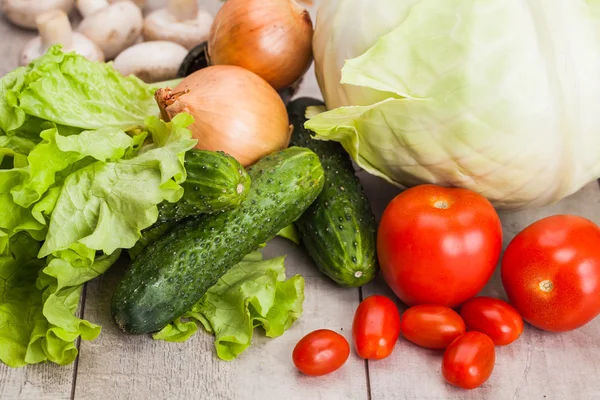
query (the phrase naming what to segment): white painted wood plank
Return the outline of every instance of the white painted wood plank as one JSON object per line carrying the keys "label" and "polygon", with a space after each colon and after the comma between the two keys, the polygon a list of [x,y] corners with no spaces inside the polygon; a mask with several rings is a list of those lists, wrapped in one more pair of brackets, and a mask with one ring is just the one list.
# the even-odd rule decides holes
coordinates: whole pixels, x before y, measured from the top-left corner
{"label": "white painted wood plank", "polygon": [[[594,321],[581,329],[569,333],[555,334],[542,331],[527,325],[524,334],[517,342],[505,347],[497,348],[497,360],[493,376],[481,387],[472,391],[457,389],[445,383],[441,374],[441,353],[421,348],[401,338],[393,354],[387,359],[369,363],[369,375],[373,400],[391,399],[438,400],[470,399],[477,400],[527,400],[532,399],[579,400],[600,399],[600,382],[597,378],[600,373],[600,317]],[[592,182],[579,192],[550,207],[511,213],[500,213],[503,224],[505,247],[518,232],[535,221],[549,215],[565,213],[580,215],[600,224],[600,189],[597,182]],[[378,218],[386,205],[399,191],[382,181],[369,179],[367,183],[369,195]],[[498,269],[482,294],[506,298],[502,287]],[[396,298],[380,277],[376,282],[365,287],[363,291],[365,297],[377,293]],[[399,307],[402,312],[406,308],[398,300]]]}
{"label": "white painted wood plank", "polygon": [[264,249],[265,258],[288,254],[285,262],[289,277],[298,272],[306,279],[304,314],[282,337],[270,339],[256,331],[253,345],[233,362],[220,361],[215,355],[212,336],[200,331],[186,343],[167,343],[152,340],[149,336],[130,336],[118,330],[110,317],[110,300],[122,269],[117,267],[88,285],[85,313],[85,317],[103,326],[103,332],[97,341],[81,343],[75,399],[120,398],[145,400],[171,398],[204,399],[259,399],[263,400],[291,398],[316,399],[367,399],[367,387],[364,362],[354,355],[342,368],[324,379],[305,377],[296,371],[291,360],[291,353],[296,343],[302,336],[315,329],[326,328],[338,331],[349,339],[353,314],[358,302],[358,290],[339,288],[321,276],[301,249],[281,239],[276,239]]}

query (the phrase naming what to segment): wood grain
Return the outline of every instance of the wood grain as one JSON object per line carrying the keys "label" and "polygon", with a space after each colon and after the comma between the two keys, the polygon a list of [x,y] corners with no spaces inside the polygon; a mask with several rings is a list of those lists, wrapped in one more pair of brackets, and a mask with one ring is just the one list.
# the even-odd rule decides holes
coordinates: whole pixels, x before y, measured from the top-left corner
{"label": "wood grain", "polygon": [[[482,387],[473,391],[460,390],[446,384],[441,374],[441,353],[418,347],[401,338],[394,353],[387,359],[376,362],[369,362],[369,376],[371,384],[372,399],[451,400],[528,400],[532,399],[565,400],[588,400],[600,398],[600,361],[600,318],[575,331],[561,334],[545,332],[527,325],[523,337],[509,346],[497,348],[497,360],[493,375]],[[600,188],[597,182],[592,182],[576,194],[552,206],[533,210],[500,214],[504,226],[504,248],[518,232],[538,219],[554,214],[567,213],[580,215],[600,224]],[[374,209],[379,216],[385,205],[396,193],[393,188],[377,191],[372,188],[368,192]],[[481,294],[507,298],[502,288],[498,269]],[[381,278],[363,288],[364,297],[374,294],[394,295]],[[401,312],[406,307],[398,302]],[[368,186],[376,184],[368,179]]]}
{"label": "wood grain", "polygon": [[110,300],[122,268],[116,268],[88,285],[85,313],[86,317],[103,326],[102,336],[94,342],[82,342],[75,393],[75,399],[123,398],[140,400],[174,398],[203,399],[276,399],[289,398],[326,399],[344,398],[367,399],[367,389],[364,361],[353,355],[344,367],[326,379],[308,378],[297,373],[291,361],[291,352],[296,342],[307,333],[318,328],[327,328],[338,331],[349,339],[352,316],[359,299],[357,289],[342,289],[323,278],[300,248],[282,239],[276,239],[264,249],[265,258],[287,254],[285,265],[289,276],[298,273],[305,277],[306,285],[303,317],[282,336],[275,339],[266,338],[257,331],[252,346],[233,362],[220,361],[215,355],[213,337],[201,331],[186,343],[170,343],[155,341],[147,336],[127,335],[117,329],[110,317]]}

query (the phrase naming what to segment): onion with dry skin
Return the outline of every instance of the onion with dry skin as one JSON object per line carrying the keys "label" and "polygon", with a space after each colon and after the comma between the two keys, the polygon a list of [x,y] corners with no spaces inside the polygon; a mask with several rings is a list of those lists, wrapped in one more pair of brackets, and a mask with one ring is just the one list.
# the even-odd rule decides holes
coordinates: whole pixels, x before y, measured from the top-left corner
{"label": "onion with dry skin", "polygon": [[243,67],[262,77],[277,90],[287,87],[303,76],[312,62],[312,42],[313,28],[309,12],[293,0],[228,0],[218,12],[212,25],[208,43],[209,58],[212,65],[235,65]]}
{"label": "onion with dry skin", "polygon": [[216,151],[222,150],[235,158],[243,165],[248,167],[269,153],[288,147],[291,131],[285,106],[276,91],[264,80],[252,72],[236,66],[209,66],[190,75],[174,88],[158,89],[155,96],[163,118],[168,121],[179,113],[186,112],[192,115],[195,121],[191,128],[194,138],[198,139],[197,149]]}

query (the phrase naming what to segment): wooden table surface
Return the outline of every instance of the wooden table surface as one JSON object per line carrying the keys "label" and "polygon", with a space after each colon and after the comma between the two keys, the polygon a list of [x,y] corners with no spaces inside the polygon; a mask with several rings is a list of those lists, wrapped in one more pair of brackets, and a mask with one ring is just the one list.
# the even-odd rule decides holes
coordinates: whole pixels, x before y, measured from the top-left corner
{"label": "wooden table surface", "polygon": [[[226,362],[216,358],[212,337],[201,330],[187,343],[169,343],[153,340],[147,336],[129,336],[119,331],[109,316],[110,299],[123,268],[117,265],[103,276],[86,285],[79,312],[81,316],[104,327],[100,336],[96,341],[80,341],[78,359],[68,366],[45,364],[12,369],[0,363],[0,399],[140,399],[238,399],[242,400],[311,399],[408,399],[431,400],[437,399],[556,400],[600,399],[600,318],[578,330],[563,334],[552,334],[527,326],[522,338],[510,346],[497,349],[497,361],[493,375],[481,388],[471,391],[459,390],[444,383],[441,373],[441,357],[439,353],[416,347],[401,338],[392,356],[378,362],[365,362],[353,354],[341,369],[326,377],[312,378],[298,374],[291,361],[291,350],[300,338],[314,329],[327,328],[338,331],[350,341],[353,314],[361,298],[376,293],[392,295],[380,279],[360,289],[342,289],[322,276],[300,247],[276,238],[264,250],[265,257],[287,254],[286,264],[288,275],[299,273],[306,279],[306,297],[303,316],[281,338],[269,339],[256,332],[252,346],[234,361]],[[518,231],[539,218],[558,213],[574,213],[600,223],[600,186],[594,181],[574,195],[550,207],[501,215],[506,245]],[[16,67],[18,53],[33,33],[16,28],[0,17],[0,76]],[[398,193],[397,189],[376,178],[360,173],[376,215],[380,216],[386,204]],[[299,94],[320,97],[312,68]],[[505,297],[497,273],[484,290],[484,294]],[[220,5],[218,0],[206,0],[202,4],[214,14]],[[317,10],[314,6],[311,11],[314,19]],[[154,8],[162,1],[151,1]]]}

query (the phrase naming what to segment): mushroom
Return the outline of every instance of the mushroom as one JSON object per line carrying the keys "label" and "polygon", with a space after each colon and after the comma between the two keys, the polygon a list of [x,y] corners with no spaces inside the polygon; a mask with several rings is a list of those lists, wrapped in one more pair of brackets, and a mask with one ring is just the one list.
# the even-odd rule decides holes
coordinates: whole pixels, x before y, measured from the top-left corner
{"label": "mushroom", "polygon": [[107,0],[77,0],[77,5],[80,12],[84,18],[77,30],[86,36],[97,44],[104,52],[106,59],[112,59],[122,51],[135,43],[141,33],[143,22],[143,18],[140,8],[130,1],[123,1],[109,4]]}
{"label": "mushroom", "polygon": [[143,34],[145,40],[166,40],[181,44],[189,50],[195,46],[207,40],[213,20],[213,16],[206,11],[200,10],[196,0],[169,0],[167,8],[157,10],[149,14],[144,21]]}
{"label": "mushroom", "polygon": [[188,51],[182,46],[176,43],[165,41],[151,41],[137,44],[125,50],[115,58],[113,66],[117,70],[124,76],[133,75],[148,83],[159,82],[176,78],[180,66]]}
{"label": "mushroom", "polygon": [[[146,4],[146,0],[130,0],[133,1],[141,10]],[[128,0],[109,0],[109,3],[113,3],[125,1],[130,1]]]}
{"label": "mushroom", "polygon": [[92,61],[104,61],[104,56],[102,51],[97,45],[82,34],[72,31],[71,25],[67,14],[61,10],[54,10],[38,16],[36,20],[36,24],[39,32],[39,36],[33,39],[26,44],[20,56],[20,65],[24,66],[45,53],[54,44],[63,44],[63,51],[74,51]]}
{"label": "mushroom", "polygon": [[14,24],[24,28],[35,29],[36,27],[36,18],[40,15],[52,10],[61,10],[68,14],[74,6],[75,0],[46,0],[42,1],[38,0],[1,0],[0,8],[1,12]]}

